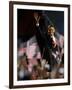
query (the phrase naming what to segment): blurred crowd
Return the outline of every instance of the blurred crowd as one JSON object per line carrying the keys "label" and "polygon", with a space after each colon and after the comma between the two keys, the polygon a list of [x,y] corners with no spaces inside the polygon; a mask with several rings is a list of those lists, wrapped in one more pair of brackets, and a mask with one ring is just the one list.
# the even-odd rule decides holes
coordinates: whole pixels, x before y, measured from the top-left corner
{"label": "blurred crowd", "polygon": [[[63,63],[61,64],[59,69],[58,70],[57,72],[56,69],[53,69],[51,72],[51,66],[48,62],[48,60],[42,58],[39,48],[38,44],[37,43],[35,35],[34,37],[33,37],[26,42],[21,42],[23,43],[20,42],[18,47],[17,62],[17,79],[20,80],[31,80],[44,79],[59,78],[63,78],[64,76],[64,67]],[[57,68],[56,64],[55,67],[56,68]]]}

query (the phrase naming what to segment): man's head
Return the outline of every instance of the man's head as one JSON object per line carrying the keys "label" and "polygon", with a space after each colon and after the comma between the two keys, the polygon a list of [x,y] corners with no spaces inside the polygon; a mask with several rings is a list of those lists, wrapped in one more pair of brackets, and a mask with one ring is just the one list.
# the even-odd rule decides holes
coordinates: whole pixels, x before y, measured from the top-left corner
{"label": "man's head", "polygon": [[48,28],[48,35],[53,36],[55,33],[55,27],[53,25],[49,25]]}

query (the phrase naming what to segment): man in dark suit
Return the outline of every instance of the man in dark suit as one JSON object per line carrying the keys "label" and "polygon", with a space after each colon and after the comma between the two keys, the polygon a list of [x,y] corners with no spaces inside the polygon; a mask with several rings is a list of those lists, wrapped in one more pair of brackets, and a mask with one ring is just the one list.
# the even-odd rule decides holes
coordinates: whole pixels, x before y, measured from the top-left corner
{"label": "man in dark suit", "polygon": [[34,12],[35,26],[36,35],[35,33],[37,41],[41,52],[42,58],[47,60],[50,65],[50,71],[52,71],[55,65],[59,63],[60,61],[60,57],[61,59],[60,55],[61,49],[57,44],[56,37],[55,35],[56,31],[54,30],[56,30],[54,26],[53,27],[52,23],[49,23],[51,22],[47,19],[48,17],[43,11],[39,12],[40,11],[35,11],[37,12]]}

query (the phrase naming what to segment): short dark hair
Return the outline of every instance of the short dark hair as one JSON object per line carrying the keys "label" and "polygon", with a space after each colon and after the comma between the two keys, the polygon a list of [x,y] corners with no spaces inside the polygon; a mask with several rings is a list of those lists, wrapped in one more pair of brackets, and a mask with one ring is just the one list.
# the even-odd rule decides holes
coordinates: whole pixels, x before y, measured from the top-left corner
{"label": "short dark hair", "polygon": [[54,25],[48,25],[48,28],[54,27],[55,29]]}

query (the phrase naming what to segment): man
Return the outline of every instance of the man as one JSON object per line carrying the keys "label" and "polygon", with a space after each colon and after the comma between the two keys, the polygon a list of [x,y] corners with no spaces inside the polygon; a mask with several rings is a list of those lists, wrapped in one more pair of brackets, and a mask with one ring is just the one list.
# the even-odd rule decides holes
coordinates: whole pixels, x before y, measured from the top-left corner
{"label": "man", "polygon": [[61,56],[60,52],[61,54],[61,49],[62,49],[58,44],[59,41],[58,40],[56,36],[57,32],[56,34],[56,30],[54,26],[49,23],[46,23],[50,21],[47,20],[47,15],[44,15],[46,14],[39,12],[41,13],[37,12],[34,12],[34,15],[36,26],[35,28],[37,41],[40,49],[42,58],[47,60],[50,65],[50,71],[52,71],[54,69],[55,65],[59,64],[61,61]]}

